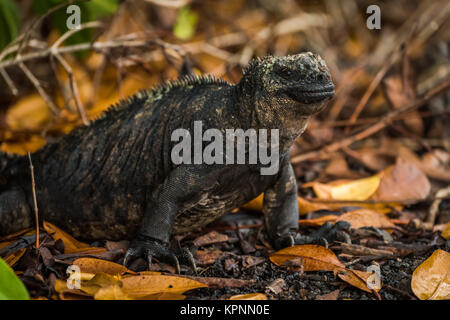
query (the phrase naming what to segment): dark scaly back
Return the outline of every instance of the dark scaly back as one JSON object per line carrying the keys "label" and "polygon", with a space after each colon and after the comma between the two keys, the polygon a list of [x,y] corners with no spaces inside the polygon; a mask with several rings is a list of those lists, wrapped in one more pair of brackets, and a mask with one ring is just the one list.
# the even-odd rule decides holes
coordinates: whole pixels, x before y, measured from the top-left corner
{"label": "dark scaly back", "polygon": [[209,76],[203,77],[190,76],[170,82],[156,88],[140,92],[110,108],[107,112],[88,126],[77,128],[57,142],[48,145],[31,156],[35,167],[39,206],[46,215],[46,219],[61,225],[66,225],[73,235],[82,237],[88,234],[91,239],[106,237],[111,239],[130,236],[140,221],[149,192],[163,181],[173,167],[170,157],[171,148],[174,143],[170,141],[172,130],[179,128],[190,128],[195,119],[211,118],[208,113],[215,114],[215,107],[229,103],[229,97],[224,98],[222,94],[229,94],[233,86],[226,82]]}

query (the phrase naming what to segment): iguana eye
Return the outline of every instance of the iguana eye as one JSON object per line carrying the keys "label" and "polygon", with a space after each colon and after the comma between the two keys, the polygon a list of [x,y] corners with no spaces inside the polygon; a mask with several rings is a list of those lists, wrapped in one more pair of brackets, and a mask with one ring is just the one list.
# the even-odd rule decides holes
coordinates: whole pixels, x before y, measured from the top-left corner
{"label": "iguana eye", "polygon": [[293,78],[294,74],[294,72],[287,67],[280,67],[276,72],[282,77],[288,80],[291,80]]}

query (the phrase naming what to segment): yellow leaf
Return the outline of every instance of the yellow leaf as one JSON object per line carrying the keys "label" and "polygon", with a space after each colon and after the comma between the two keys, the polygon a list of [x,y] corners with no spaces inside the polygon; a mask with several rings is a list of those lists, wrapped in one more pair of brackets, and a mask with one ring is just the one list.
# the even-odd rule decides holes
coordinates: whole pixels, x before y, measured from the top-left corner
{"label": "yellow leaf", "polygon": [[130,300],[132,299],[125,294],[124,294],[120,286],[116,284],[109,286],[100,288],[94,295],[94,299],[99,300]]}
{"label": "yellow leaf", "polygon": [[264,195],[262,192],[260,195],[252,200],[246,204],[245,204],[241,207],[248,210],[258,211],[261,211],[263,206],[263,201]]}
{"label": "yellow leaf", "polygon": [[[339,270],[336,275],[343,280],[351,285],[369,293],[373,291],[369,288],[367,284],[368,284],[370,280],[369,278],[374,275],[373,274],[368,272],[358,270],[354,270],[347,269],[343,270]],[[381,285],[380,288],[374,288],[372,289],[377,292],[381,289]]]}
{"label": "yellow leaf", "polygon": [[105,273],[114,275],[117,274],[121,274],[126,272],[129,270],[125,266],[109,261],[100,259],[92,258],[79,258],[72,263],[80,267],[81,272],[90,273]]}
{"label": "yellow leaf", "polygon": [[265,294],[259,293],[248,293],[250,294],[245,294],[235,295],[229,298],[229,300],[267,300],[267,296]]}
{"label": "yellow leaf", "polygon": [[4,141],[0,147],[0,151],[8,153],[22,155],[26,155],[28,151],[32,152],[36,151],[41,148],[46,144],[46,140],[42,136],[32,135],[25,141]]}
{"label": "yellow leaf", "polygon": [[295,245],[297,246],[288,247],[276,252],[270,256],[270,260],[275,264],[279,266],[283,265],[287,260],[291,260],[297,258],[302,258],[302,263],[305,271],[332,271],[341,268],[345,268],[345,267],[331,250],[322,246],[314,245]]}
{"label": "yellow leaf", "polygon": [[106,252],[106,248],[90,247],[88,244],[80,242],[68,234],[49,222],[44,221],[43,225],[46,232],[52,236],[55,241],[60,239],[64,242],[65,253],[77,253],[81,252],[98,253]]}
{"label": "yellow leaf", "polygon": [[442,250],[438,249],[427,259],[420,265],[416,269],[413,273],[411,281],[411,286],[412,290],[417,297],[422,300],[446,300],[450,299],[450,253]]}
{"label": "yellow leaf", "polygon": [[371,195],[375,193],[380,183],[380,175],[374,175],[374,176],[366,178],[355,180],[350,182],[335,186],[331,187],[331,195],[332,199],[339,200],[350,200],[363,201],[368,199]]}
{"label": "yellow leaf", "polygon": [[147,296],[161,292],[176,293],[180,294],[186,291],[198,288],[208,287],[207,285],[187,278],[162,275],[138,275],[140,276],[135,276],[123,278],[122,281],[123,285],[122,290],[125,294],[132,298],[138,298]]}
{"label": "yellow leaf", "polygon": [[46,103],[40,95],[36,93],[20,99],[16,104],[9,108],[6,117],[6,121],[10,129],[14,131],[24,131],[28,130],[30,131],[43,129],[49,122],[53,118],[50,110]]}
{"label": "yellow leaf", "polygon": [[95,295],[99,289],[104,288],[115,285],[122,286],[122,282],[121,282],[119,277],[114,276],[104,273],[98,273],[91,279],[87,281],[83,281],[81,284],[81,290],[91,295]]}
{"label": "yellow leaf", "polygon": [[441,236],[445,239],[450,239],[450,224],[449,222],[443,231],[442,230]]}
{"label": "yellow leaf", "polygon": [[187,297],[181,294],[165,292],[161,292],[159,293],[152,294],[147,296],[139,297],[139,300],[183,300]]}

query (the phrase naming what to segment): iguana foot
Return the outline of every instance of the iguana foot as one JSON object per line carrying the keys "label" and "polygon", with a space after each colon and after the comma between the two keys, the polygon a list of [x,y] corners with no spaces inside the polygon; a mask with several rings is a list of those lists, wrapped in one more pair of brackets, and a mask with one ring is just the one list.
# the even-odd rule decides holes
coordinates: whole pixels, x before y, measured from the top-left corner
{"label": "iguana foot", "polygon": [[294,240],[295,244],[319,244],[328,247],[328,244],[335,241],[339,241],[348,243],[352,243],[350,237],[348,233],[351,227],[350,223],[343,221],[339,221],[334,224],[327,222],[321,226],[318,230],[308,235],[303,235],[297,234]]}
{"label": "iguana foot", "polygon": [[167,244],[155,239],[140,236],[137,239],[133,240],[123,259],[123,265],[128,266],[131,261],[140,257],[144,257],[148,264],[148,269],[150,269],[152,264],[152,259],[155,258],[159,261],[168,263],[172,265],[176,268],[176,272],[180,274],[180,262],[183,264],[188,264],[196,273],[196,264],[192,254],[187,248],[183,248],[176,250],[170,250]]}

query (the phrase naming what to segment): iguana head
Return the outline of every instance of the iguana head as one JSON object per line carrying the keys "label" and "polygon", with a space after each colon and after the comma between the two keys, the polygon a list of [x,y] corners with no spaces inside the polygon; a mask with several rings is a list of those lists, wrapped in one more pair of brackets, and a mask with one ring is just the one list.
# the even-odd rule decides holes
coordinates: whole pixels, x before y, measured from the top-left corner
{"label": "iguana head", "polygon": [[328,69],[323,59],[320,56],[309,52],[294,55],[275,57],[269,56],[253,60],[249,65],[244,72],[244,76],[240,83],[245,93],[253,95],[253,99],[256,103],[267,107],[267,112],[279,112],[291,117],[303,117],[312,115],[324,109],[328,100],[334,96],[334,86]]}

